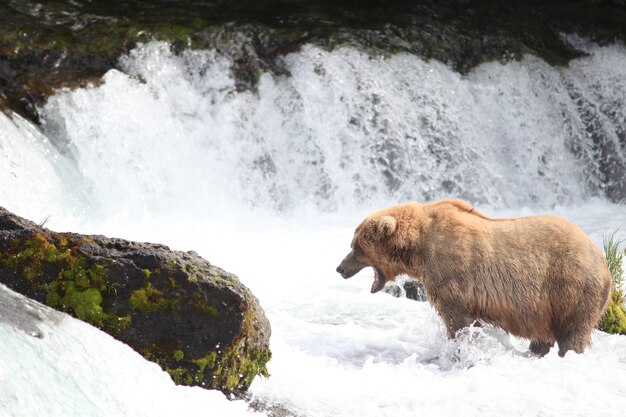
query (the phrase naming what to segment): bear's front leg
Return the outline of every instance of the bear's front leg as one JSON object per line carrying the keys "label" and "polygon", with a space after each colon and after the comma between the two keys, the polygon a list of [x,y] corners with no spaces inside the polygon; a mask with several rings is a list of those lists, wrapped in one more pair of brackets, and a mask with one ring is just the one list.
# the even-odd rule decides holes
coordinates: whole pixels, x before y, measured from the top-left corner
{"label": "bear's front leg", "polygon": [[529,348],[532,353],[541,357],[545,356],[550,350],[554,345],[554,341],[540,341],[534,340],[530,342]]}
{"label": "bear's front leg", "polygon": [[461,306],[452,304],[448,304],[441,310],[436,308],[442,318],[447,329],[448,337],[452,340],[458,331],[473,324],[476,320],[470,313],[468,310]]}

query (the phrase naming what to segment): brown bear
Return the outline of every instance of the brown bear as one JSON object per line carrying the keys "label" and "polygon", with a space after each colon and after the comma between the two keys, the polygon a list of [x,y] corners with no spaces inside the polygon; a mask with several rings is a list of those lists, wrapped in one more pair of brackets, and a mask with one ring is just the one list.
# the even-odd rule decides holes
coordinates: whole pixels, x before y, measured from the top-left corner
{"label": "brown bear", "polygon": [[557,341],[561,357],[570,349],[581,354],[590,343],[590,334],[606,309],[612,282],[604,256],[587,235],[567,220],[553,216],[541,215],[517,218],[497,219],[484,216],[462,200],[443,200],[425,204],[411,202],[375,212],[369,216],[356,228],[350,252],[336,269],[346,280],[367,266],[373,267],[375,276],[370,292],[380,291],[388,281],[402,274],[421,280],[429,300],[444,321],[449,337],[453,338],[457,331],[475,322],[484,322],[500,327],[509,333],[530,340],[530,351],[543,357]]}

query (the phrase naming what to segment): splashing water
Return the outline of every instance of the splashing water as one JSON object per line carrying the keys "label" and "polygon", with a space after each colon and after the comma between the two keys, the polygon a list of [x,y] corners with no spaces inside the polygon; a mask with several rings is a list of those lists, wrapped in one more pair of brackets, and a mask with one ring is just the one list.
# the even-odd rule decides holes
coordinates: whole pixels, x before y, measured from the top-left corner
{"label": "splashing water", "polygon": [[[222,416],[239,417],[249,415],[246,404],[242,401],[230,402],[215,390],[211,392],[194,387],[177,387],[158,365],[146,361],[136,352],[93,327],[28,299],[0,284],[0,299],[2,303],[0,321],[0,353],[2,357],[0,364],[0,414],[4,416],[83,416],[88,417],[133,415],[137,417],[146,416],[201,415],[203,410],[210,409]],[[36,326],[36,337],[26,329],[31,326]],[[22,323],[27,328],[13,328],[12,323]]]}
{"label": "splashing water", "polygon": [[625,102],[626,52],[622,45],[593,49],[590,57],[574,61],[569,68],[557,69],[530,57],[521,62],[483,65],[465,77],[436,62],[427,63],[409,54],[376,59],[349,48],[327,52],[312,46],[283,58],[290,76],[260,75],[257,92],[236,91],[229,63],[214,52],[196,51],[174,55],[165,43],[151,43],[135,50],[121,62],[126,73],[110,70],[101,86],[54,95],[43,110],[45,131],[59,148],[76,160],[79,182],[90,210],[122,203],[130,212],[185,210],[209,206],[226,210],[234,204],[282,210],[311,205],[326,211],[412,199],[429,200],[445,196],[455,196],[499,207],[533,206],[548,207],[558,204],[575,204],[607,193],[618,199],[626,197],[623,191],[626,160]]}
{"label": "splashing water", "polygon": [[[624,198],[626,91],[626,49],[620,45],[603,47],[584,45],[590,55],[572,62],[568,68],[554,68],[533,57],[506,64],[485,64],[463,76],[443,65],[408,55],[370,57],[349,47],[327,52],[312,45],[282,58],[287,76],[260,73],[256,91],[238,91],[228,59],[213,51],[187,51],[176,56],[164,42],[138,46],[97,86],[56,93],[42,109],[43,134],[18,117],[0,114],[0,159],[0,204],[37,221],[50,215],[49,228],[161,242],[182,250],[194,249],[213,262],[239,275],[259,298],[273,326],[271,379],[257,379],[250,390],[254,398],[265,404],[277,404],[297,416],[520,416],[612,416],[626,405],[626,387],[616,382],[626,375],[625,337],[594,333],[592,347],[583,355],[568,354],[563,360],[553,351],[541,360],[528,356],[528,343],[490,327],[466,329],[456,340],[448,341],[442,321],[428,304],[369,293],[370,269],[345,282],[333,272],[349,245],[353,228],[370,209],[408,199],[425,200],[446,196],[469,198],[489,215],[515,216],[547,211],[573,219],[599,243],[602,235],[626,224],[625,207],[606,201]],[[96,361],[61,367],[35,340],[1,324],[0,350],[17,358],[7,375],[22,372],[31,362],[46,369],[29,378],[39,378],[37,387],[54,386],[61,378],[76,378],[77,384],[63,387],[57,398],[40,398],[29,389],[28,376],[13,381],[10,401],[0,399],[0,409],[17,415],[30,400],[42,410],[64,403],[62,397],[83,398],[82,383],[107,389],[89,391],[95,400],[77,405],[81,415],[112,415],[106,401],[116,405],[115,415],[134,415],[144,406],[155,415],[172,415],[168,410],[189,410],[187,415],[203,415],[215,399],[168,384],[167,376],[109,338],[102,356],[128,355],[127,367],[142,383],[128,384],[129,374],[116,375]],[[99,334],[95,329],[73,323],[57,331],[54,341],[74,355]],[[138,389],[155,390],[172,408],[152,406],[146,396],[135,395]],[[247,413],[235,402],[232,414]]]}

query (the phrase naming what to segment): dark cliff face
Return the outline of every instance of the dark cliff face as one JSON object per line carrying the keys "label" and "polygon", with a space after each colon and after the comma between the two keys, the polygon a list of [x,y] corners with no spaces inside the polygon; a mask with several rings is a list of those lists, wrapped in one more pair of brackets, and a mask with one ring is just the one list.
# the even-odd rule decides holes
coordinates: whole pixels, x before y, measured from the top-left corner
{"label": "dark cliff face", "polygon": [[163,245],[132,242],[104,237],[51,232],[0,208],[0,282],[21,294],[90,323],[131,346],[147,359],[157,363],[170,374],[176,383],[218,389],[230,393],[239,393],[246,390],[257,375],[267,376],[266,364],[271,356],[269,348],[270,325],[257,299],[235,276],[211,264],[194,253],[172,251]]}
{"label": "dark cliff face", "polygon": [[169,41],[177,48],[214,48],[232,57],[236,63],[235,74],[241,88],[254,88],[259,71],[283,72],[280,58],[305,43],[313,43],[330,48],[339,45],[351,45],[378,55],[403,51],[446,63],[464,73],[483,61],[519,59],[523,54],[535,54],[553,64],[566,64],[568,60],[581,54],[562,39],[562,34],[574,33],[604,43],[626,38],[626,8],[616,2],[523,0],[512,2],[490,0],[344,1],[230,0],[218,1],[196,0],[106,1],[66,0],[37,2],[29,0],[3,0],[0,6],[0,107],[6,107],[34,121],[38,121],[37,107],[57,88],[81,86],[90,82],[96,83],[105,72],[116,67],[118,57],[138,43],[156,39]]}

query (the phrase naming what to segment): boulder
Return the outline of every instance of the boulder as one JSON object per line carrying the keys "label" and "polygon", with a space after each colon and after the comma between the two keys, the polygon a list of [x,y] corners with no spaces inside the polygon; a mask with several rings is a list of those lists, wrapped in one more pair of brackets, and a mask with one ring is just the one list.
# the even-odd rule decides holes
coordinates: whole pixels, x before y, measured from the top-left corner
{"label": "boulder", "polygon": [[233,275],[211,264],[194,252],[173,251],[164,245],[134,242],[100,236],[53,232],[15,215],[0,207],[0,281],[15,291],[92,324],[135,349],[147,359],[157,363],[170,374],[176,383],[221,390],[226,393],[240,393],[246,390],[257,375],[268,376],[266,365],[271,356],[269,347],[270,325],[256,297]]}
{"label": "boulder", "polygon": [[427,301],[427,299],[424,288],[421,282],[411,279],[407,279],[401,284],[405,292],[406,298],[418,301]]}
{"label": "boulder", "polygon": [[391,295],[396,298],[406,298],[417,301],[427,301],[427,297],[421,282],[407,277],[400,277],[395,281],[391,281],[386,284],[383,290],[386,293]]}

